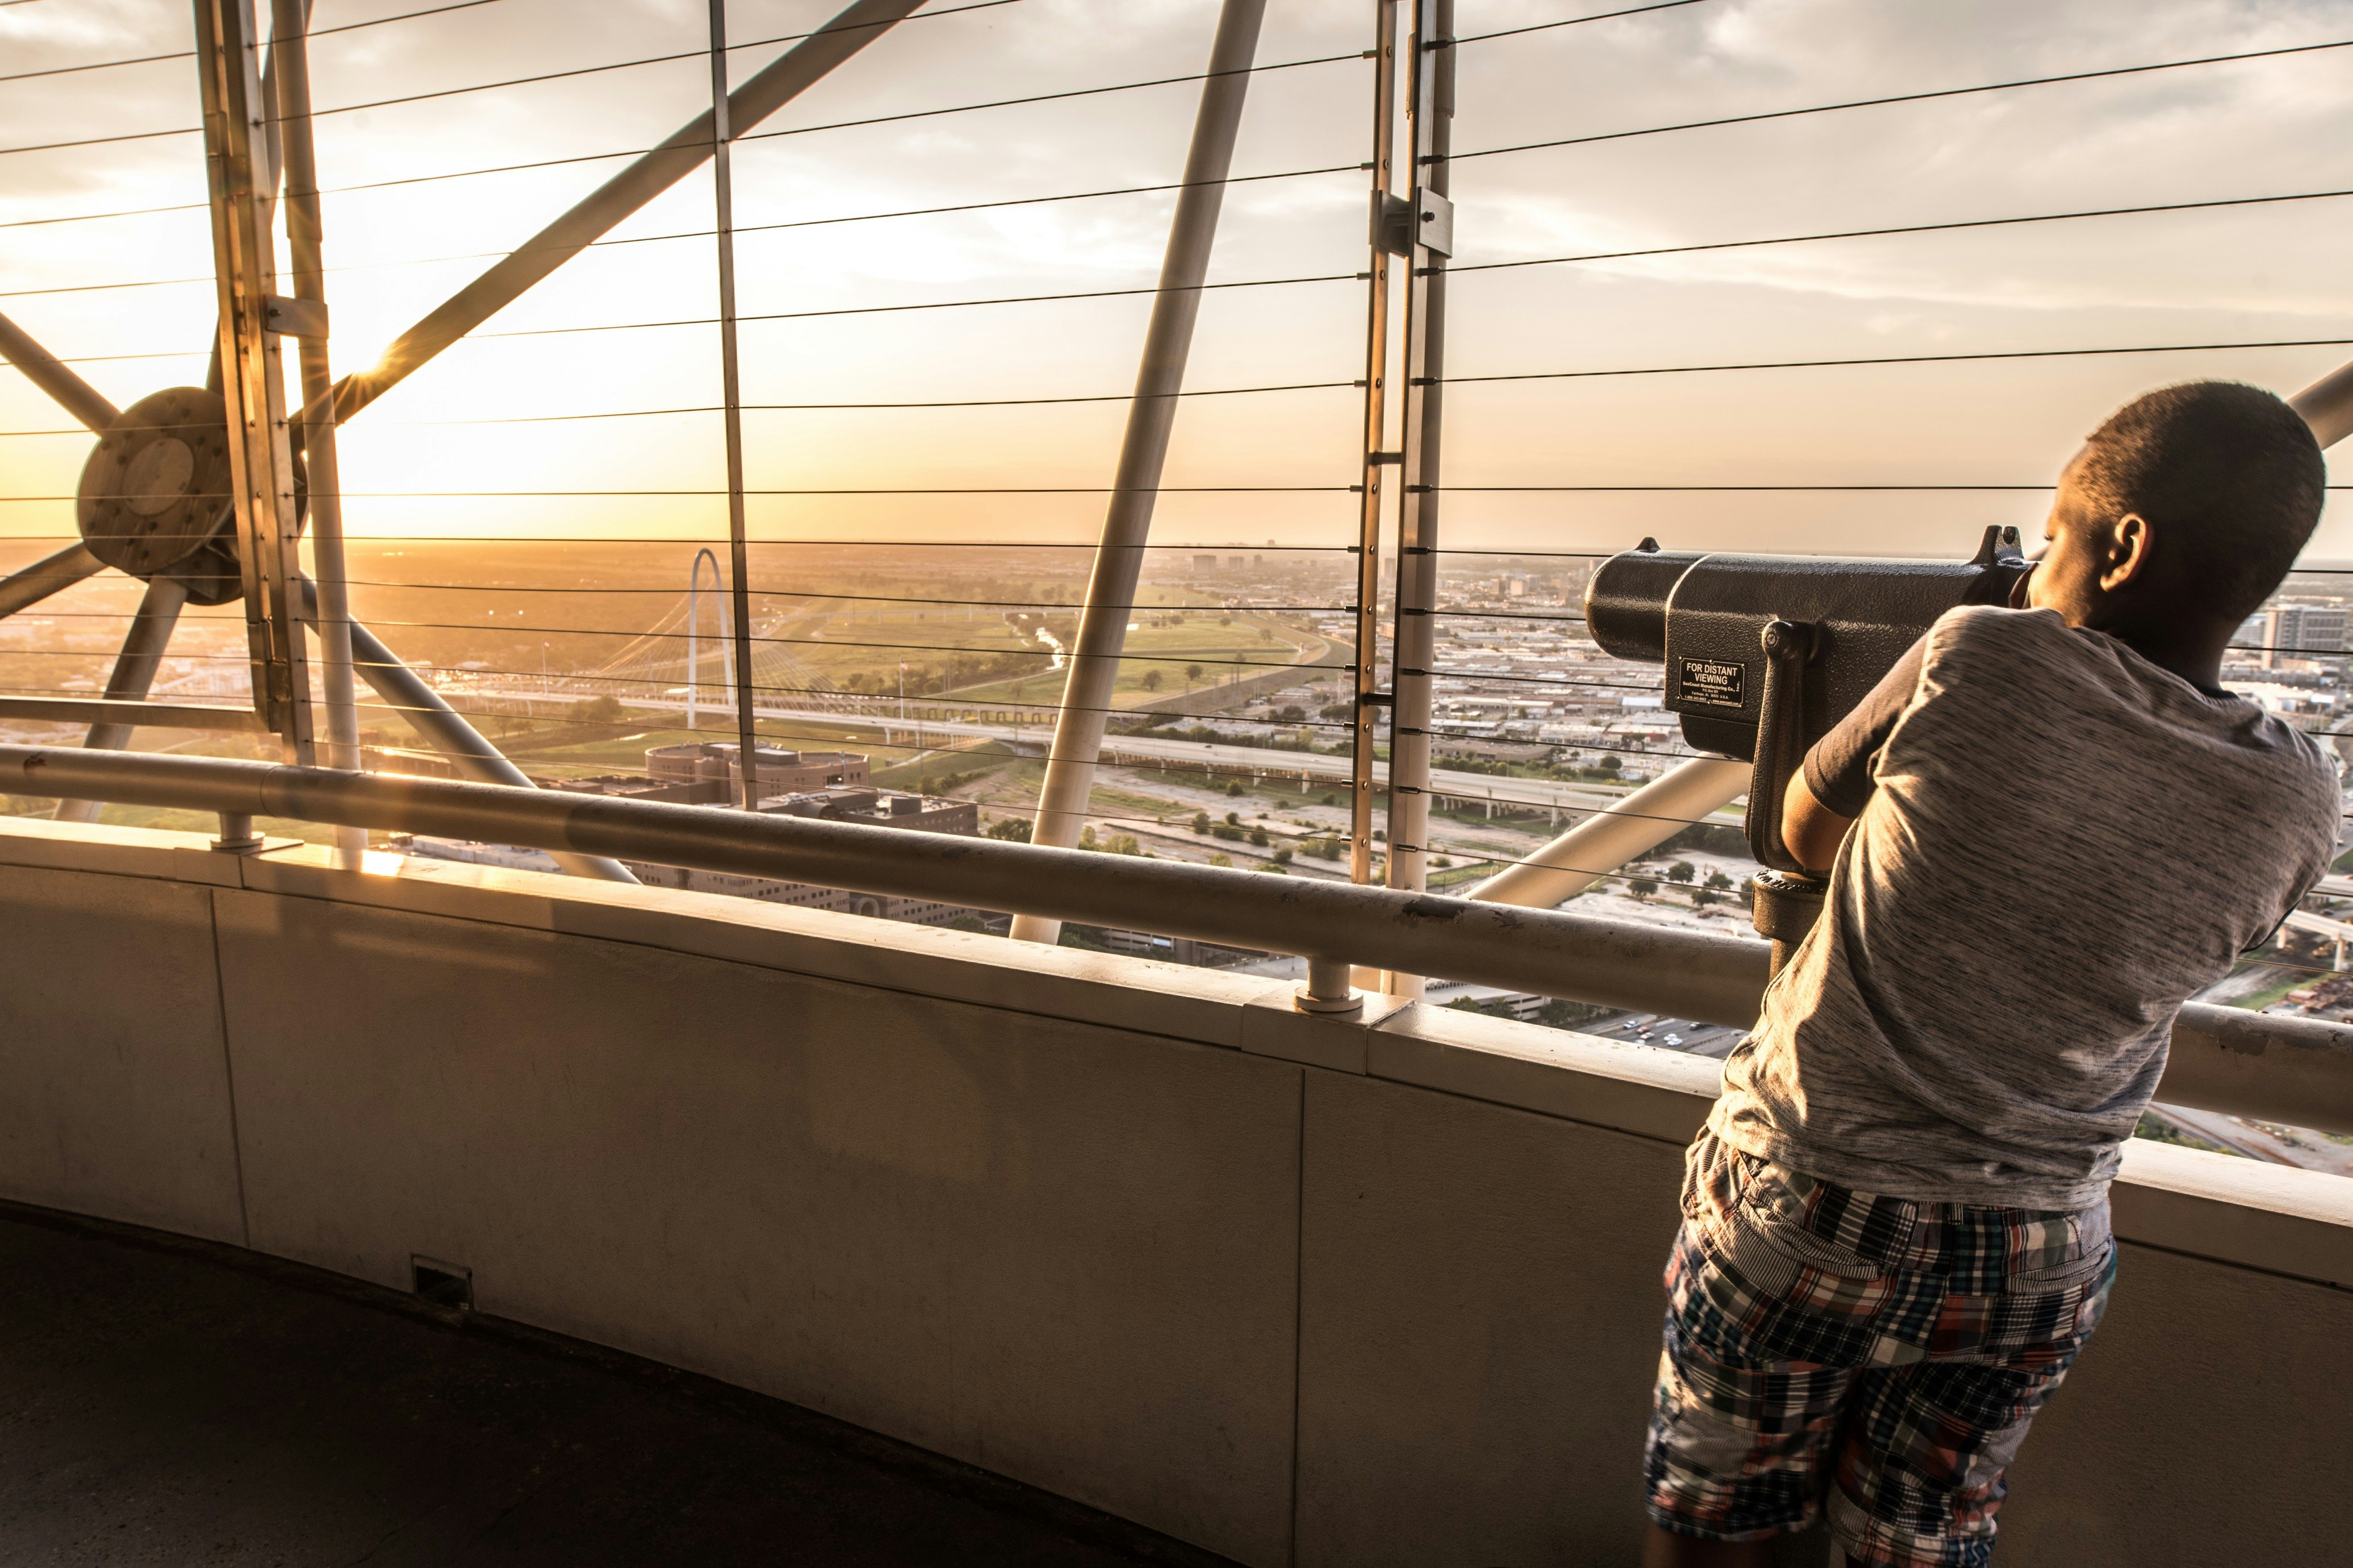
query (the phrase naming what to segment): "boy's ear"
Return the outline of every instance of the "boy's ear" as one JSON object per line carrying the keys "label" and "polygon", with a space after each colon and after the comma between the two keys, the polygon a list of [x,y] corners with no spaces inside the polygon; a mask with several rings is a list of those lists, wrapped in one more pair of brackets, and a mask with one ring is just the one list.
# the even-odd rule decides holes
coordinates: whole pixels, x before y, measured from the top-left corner
{"label": "boy's ear", "polygon": [[2126,513],[2110,526],[2100,584],[2103,591],[2113,592],[2147,574],[2153,541],[2151,525],[2138,513]]}

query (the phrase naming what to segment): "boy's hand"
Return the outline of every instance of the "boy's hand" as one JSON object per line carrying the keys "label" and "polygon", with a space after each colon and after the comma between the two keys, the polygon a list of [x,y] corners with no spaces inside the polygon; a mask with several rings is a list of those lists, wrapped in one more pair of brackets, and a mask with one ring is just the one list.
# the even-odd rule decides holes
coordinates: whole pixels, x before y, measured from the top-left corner
{"label": "boy's hand", "polygon": [[1802,768],[1793,773],[1784,794],[1782,828],[1783,843],[1791,856],[1812,875],[1826,877],[1834,860],[1840,845],[1853,820],[1821,805],[1810,789]]}

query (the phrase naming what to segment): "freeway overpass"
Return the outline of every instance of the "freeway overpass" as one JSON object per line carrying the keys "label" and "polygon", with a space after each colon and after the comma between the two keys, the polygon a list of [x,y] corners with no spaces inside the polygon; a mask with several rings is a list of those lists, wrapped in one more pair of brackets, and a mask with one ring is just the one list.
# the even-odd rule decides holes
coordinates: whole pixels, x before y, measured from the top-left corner
{"label": "freeway overpass", "polygon": [[[1348,757],[1140,733],[1105,736],[1102,758],[1107,766],[1178,765],[1237,775],[1297,779],[1344,786],[1350,781]],[[917,747],[966,741],[997,741],[1041,755],[1051,732],[1051,724],[1008,724],[976,719],[906,721],[884,712],[754,705],[755,716],[762,721],[883,731],[885,737],[911,738]],[[1556,822],[1562,813],[1584,813],[1604,808],[1629,792],[1626,787],[1587,783],[1498,776],[1433,767],[1430,784],[1438,804],[1447,806],[1517,805],[1546,811]],[[443,688],[444,695],[463,707],[465,700],[534,703],[550,700],[543,690],[532,687],[469,683]],[[659,698],[619,698],[624,708],[680,714],[684,702]]]}

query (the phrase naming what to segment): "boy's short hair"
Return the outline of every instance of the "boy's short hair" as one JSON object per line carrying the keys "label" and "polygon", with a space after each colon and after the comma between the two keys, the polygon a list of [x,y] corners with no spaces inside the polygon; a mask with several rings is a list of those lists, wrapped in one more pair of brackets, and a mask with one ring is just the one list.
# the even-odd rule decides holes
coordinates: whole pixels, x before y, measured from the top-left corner
{"label": "boy's short hair", "polygon": [[2196,595],[2217,618],[2241,618],[2257,609],[2284,579],[2316,525],[2325,497],[2326,468],[2317,442],[2303,417],[2272,392],[2240,383],[2200,380],[2145,394],[2118,410],[2090,436],[2075,479],[2085,499],[2109,519],[2137,512],[2156,526],[2160,571],[2174,592]]}

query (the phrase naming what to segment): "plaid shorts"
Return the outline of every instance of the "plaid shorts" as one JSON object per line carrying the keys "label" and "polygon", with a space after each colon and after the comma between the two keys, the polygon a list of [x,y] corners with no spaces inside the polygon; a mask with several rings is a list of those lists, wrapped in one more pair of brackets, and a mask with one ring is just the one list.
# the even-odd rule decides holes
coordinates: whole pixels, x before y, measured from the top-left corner
{"label": "plaid shorts", "polygon": [[1667,1531],[1715,1541],[1750,1541],[1806,1528],[1825,1504],[1836,1541],[1858,1563],[1892,1568],[1971,1568],[1989,1562],[2008,1463],[2098,1322],[2115,1272],[2106,1205],[2071,1214],[1919,1202],[1852,1191],[1735,1151],[1704,1131],[1687,1155],[1683,1226],[1664,1276],[1670,1300],[1646,1453],[1650,1517]]}

